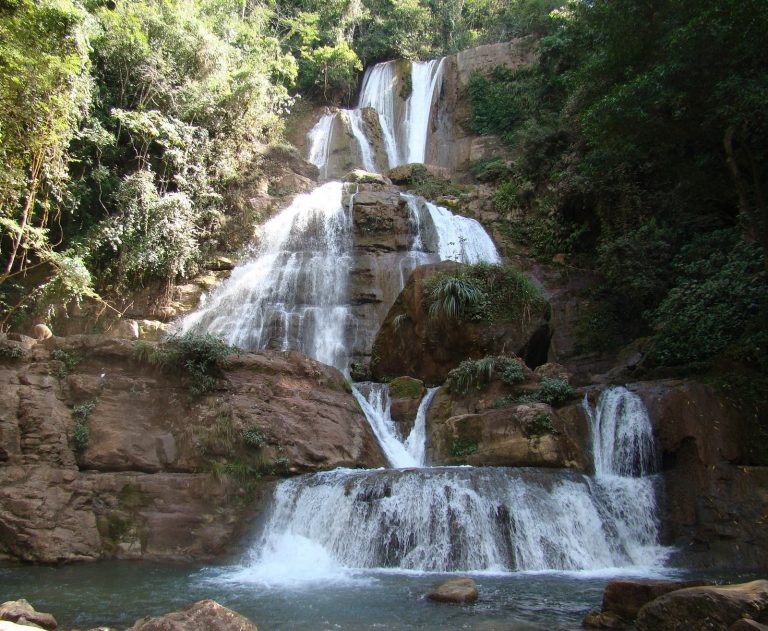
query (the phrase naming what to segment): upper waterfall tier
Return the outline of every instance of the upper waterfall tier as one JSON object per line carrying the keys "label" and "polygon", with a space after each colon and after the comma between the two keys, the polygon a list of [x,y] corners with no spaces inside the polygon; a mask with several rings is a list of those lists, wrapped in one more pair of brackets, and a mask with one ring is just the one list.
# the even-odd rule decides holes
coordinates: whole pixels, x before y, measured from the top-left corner
{"label": "upper waterfall tier", "polygon": [[[400,164],[425,161],[436,100],[442,79],[443,59],[410,63],[410,76],[406,82],[398,71],[398,62],[384,62],[368,68],[364,76],[358,107],[352,110],[339,110],[323,115],[308,135],[309,147],[309,160],[318,167],[322,178],[340,177],[353,168],[362,168],[369,171],[384,171]],[[374,111],[376,116],[366,119],[364,111]],[[407,87],[411,92],[403,99]]]}

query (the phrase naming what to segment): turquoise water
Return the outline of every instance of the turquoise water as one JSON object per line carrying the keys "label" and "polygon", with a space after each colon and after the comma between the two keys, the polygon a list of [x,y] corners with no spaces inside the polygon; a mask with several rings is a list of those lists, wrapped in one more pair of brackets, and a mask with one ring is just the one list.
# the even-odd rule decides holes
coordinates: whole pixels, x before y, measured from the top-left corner
{"label": "turquoise water", "polygon": [[276,586],[239,580],[238,568],[225,566],[209,567],[152,564],[133,562],[101,562],[54,567],[22,566],[0,568],[0,600],[26,598],[38,610],[52,613],[62,627],[87,628],[103,624],[124,629],[145,615],[155,615],[179,609],[197,600],[211,598],[250,618],[261,631],[383,630],[396,631],[412,629],[437,630],[475,629],[485,631],[578,630],[585,613],[592,608],[599,608],[608,575],[587,575],[541,574],[475,575],[481,598],[474,604],[464,606],[433,603],[423,597],[434,584],[447,577],[435,575],[371,572],[350,573],[336,579]]}

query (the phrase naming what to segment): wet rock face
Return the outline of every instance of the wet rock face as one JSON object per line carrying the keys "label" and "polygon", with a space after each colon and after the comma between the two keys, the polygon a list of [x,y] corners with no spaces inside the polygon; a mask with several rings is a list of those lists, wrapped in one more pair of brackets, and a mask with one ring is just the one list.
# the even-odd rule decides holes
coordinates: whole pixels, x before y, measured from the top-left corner
{"label": "wet rock face", "polygon": [[758,580],[747,583],[717,587],[695,587],[678,590],[657,598],[640,609],[636,625],[637,631],[680,631],[690,629],[725,631],[742,618],[750,618],[763,623],[768,619],[768,581]]}
{"label": "wet rock face", "polygon": [[744,465],[748,440],[744,431],[749,410],[741,410],[721,396],[712,387],[694,381],[665,380],[628,384],[645,402],[654,425],[658,448],[662,455],[666,499],[662,506],[668,541],[676,547],[671,563],[692,567],[718,567],[765,568],[768,564],[768,531],[761,525],[768,511],[768,468]]}
{"label": "wet rock face", "polygon": [[[0,551],[5,558],[50,562],[103,558],[182,559],[212,558],[223,551],[238,533],[252,497],[261,495],[257,477],[341,467],[375,467],[384,464],[375,439],[339,372],[295,353],[266,352],[232,357],[213,391],[205,396],[192,397],[181,374],[163,372],[136,357],[134,343],[91,335],[49,339],[33,347],[22,359],[0,361],[0,532]],[[79,425],[86,427],[86,437],[77,434]]]}
{"label": "wet rock face", "polygon": [[526,318],[514,321],[474,322],[456,321],[439,321],[430,317],[424,298],[424,286],[427,279],[442,271],[450,271],[459,268],[455,262],[421,266],[415,270],[387,315],[374,341],[371,363],[372,375],[379,380],[394,375],[408,375],[430,383],[443,381],[449,372],[465,359],[500,354],[515,354],[521,357],[530,365],[536,365],[546,360],[550,334],[548,325],[549,311],[546,304]]}
{"label": "wet rock face", "polygon": [[427,419],[427,459],[431,465],[448,465],[467,464],[478,466],[541,467],[569,468],[589,472],[590,466],[588,420],[577,397],[558,408],[544,403],[514,403],[519,394],[536,390],[537,378],[529,371],[528,380],[512,390],[495,378],[481,389],[472,388],[465,394],[451,391],[451,387],[443,387],[436,394],[430,406]]}

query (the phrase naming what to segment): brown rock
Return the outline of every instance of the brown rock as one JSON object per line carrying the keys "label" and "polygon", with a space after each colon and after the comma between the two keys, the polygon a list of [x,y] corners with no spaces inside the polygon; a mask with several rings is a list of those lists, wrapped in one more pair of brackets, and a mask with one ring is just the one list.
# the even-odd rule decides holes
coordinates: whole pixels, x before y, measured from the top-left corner
{"label": "brown rock", "polygon": [[389,387],[391,403],[390,414],[392,419],[400,429],[401,436],[407,437],[412,429],[416,418],[421,401],[426,391],[424,384],[420,380],[405,376],[391,380]]}
{"label": "brown rock", "polygon": [[[192,397],[181,374],[164,371],[137,359],[132,341],[97,336],[46,339],[20,360],[0,364],[0,547],[6,557],[25,561],[52,562],[96,559],[101,557],[180,560],[209,559],[221,554],[239,533],[244,516],[254,504],[245,500],[248,481],[240,482],[225,472],[232,461],[260,476],[322,470],[339,466],[376,467],[385,464],[380,450],[341,373],[296,353],[267,352],[233,357],[221,373],[217,390],[209,396]],[[74,453],[74,408],[90,410],[84,419],[89,435],[86,450]],[[53,348],[77,361],[69,374],[61,374],[65,363],[50,358]],[[257,448],[245,442],[244,430],[260,432],[266,444]],[[224,472],[218,478],[198,471],[215,467]],[[269,488],[255,486],[257,499]]]}
{"label": "brown rock", "polygon": [[680,589],[697,586],[707,585],[707,582],[663,580],[635,579],[613,579],[607,584],[604,591],[602,608],[604,612],[612,612],[627,620],[634,620],[642,606],[667,593]]}
{"label": "brown rock", "polygon": [[432,164],[410,163],[394,167],[387,172],[388,178],[394,183],[400,185],[405,185],[412,184],[426,177],[447,180],[450,178],[450,171],[446,168],[437,166]]}
{"label": "brown rock", "polygon": [[57,628],[57,623],[55,619],[51,614],[38,612],[25,599],[21,599],[14,601],[8,601],[0,604],[0,620],[11,622],[26,626],[36,626],[50,631]]}
{"label": "brown rock", "polygon": [[568,369],[560,364],[551,362],[535,367],[534,374],[540,378],[554,378],[563,379],[570,382],[572,378],[572,375]]}
{"label": "brown rock", "polygon": [[436,602],[457,603],[470,603],[476,601],[478,597],[478,591],[475,583],[472,579],[463,577],[450,579],[436,586],[432,591],[427,594],[428,599]]}
{"label": "brown rock", "polygon": [[[580,404],[575,404],[556,410],[543,403],[519,404],[497,409],[491,407],[494,395],[489,393],[481,401],[479,394],[472,398],[456,397],[443,387],[433,398],[428,415],[428,461],[436,465],[470,464],[474,466],[551,467],[587,470],[589,466],[586,438],[588,434],[586,418]],[[538,433],[536,420],[539,415],[549,416],[555,433]]]}
{"label": "brown rock", "polygon": [[415,270],[387,315],[373,344],[371,370],[375,379],[382,379],[387,375],[410,375],[426,382],[440,382],[464,359],[499,354],[516,354],[532,365],[540,363],[542,357],[546,358],[550,335],[548,323],[549,311],[545,303],[528,318],[505,321],[481,322],[437,321],[429,316],[424,300],[424,284],[431,277],[441,272],[459,269],[459,264],[449,262],[422,266]]}
{"label": "brown rock", "polygon": [[180,611],[156,617],[148,617],[136,622],[128,631],[257,631],[257,627],[245,617],[211,600],[204,600],[195,603]]}
{"label": "brown rock", "polygon": [[761,624],[753,620],[744,618],[736,622],[728,628],[728,631],[768,631],[768,625]]}
{"label": "brown rock", "polygon": [[386,177],[379,173],[374,173],[360,169],[354,169],[344,176],[343,181],[346,182],[371,184],[390,185],[393,183]]}
{"label": "brown rock", "polygon": [[759,618],[768,613],[768,580],[757,580],[748,583],[718,587],[695,587],[673,591],[654,600],[642,607],[638,614],[636,625],[637,631],[685,631],[689,630],[728,631],[729,627],[743,617]]}
{"label": "brown rock", "polygon": [[623,629],[630,625],[614,612],[606,611],[595,611],[588,612],[583,621],[582,625],[587,628],[606,629]]}

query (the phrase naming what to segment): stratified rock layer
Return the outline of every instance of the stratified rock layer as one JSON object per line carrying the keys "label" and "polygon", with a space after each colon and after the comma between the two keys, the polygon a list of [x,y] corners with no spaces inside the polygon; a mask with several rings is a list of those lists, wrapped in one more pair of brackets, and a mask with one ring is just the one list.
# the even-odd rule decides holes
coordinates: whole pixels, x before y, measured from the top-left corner
{"label": "stratified rock layer", "polygon": [[[257,480],[262,476],[349,467],[374,467],[384,464],[377,444],[340,372],[295,353],[264,352],[230,357],[213,393],[193,397],[180,373],[164,372],[137,358],[135,343],[91,335],[50,339],[33,347],[22,359],[0,361],[0,550],[4,557],[28,561],[51,562],[104,558],[179,559],[211,558],[223,552],[243,526],[253,498],[261,493]],[[87,445],[76,446],[74,435],[77,422],[87,427]]]}

